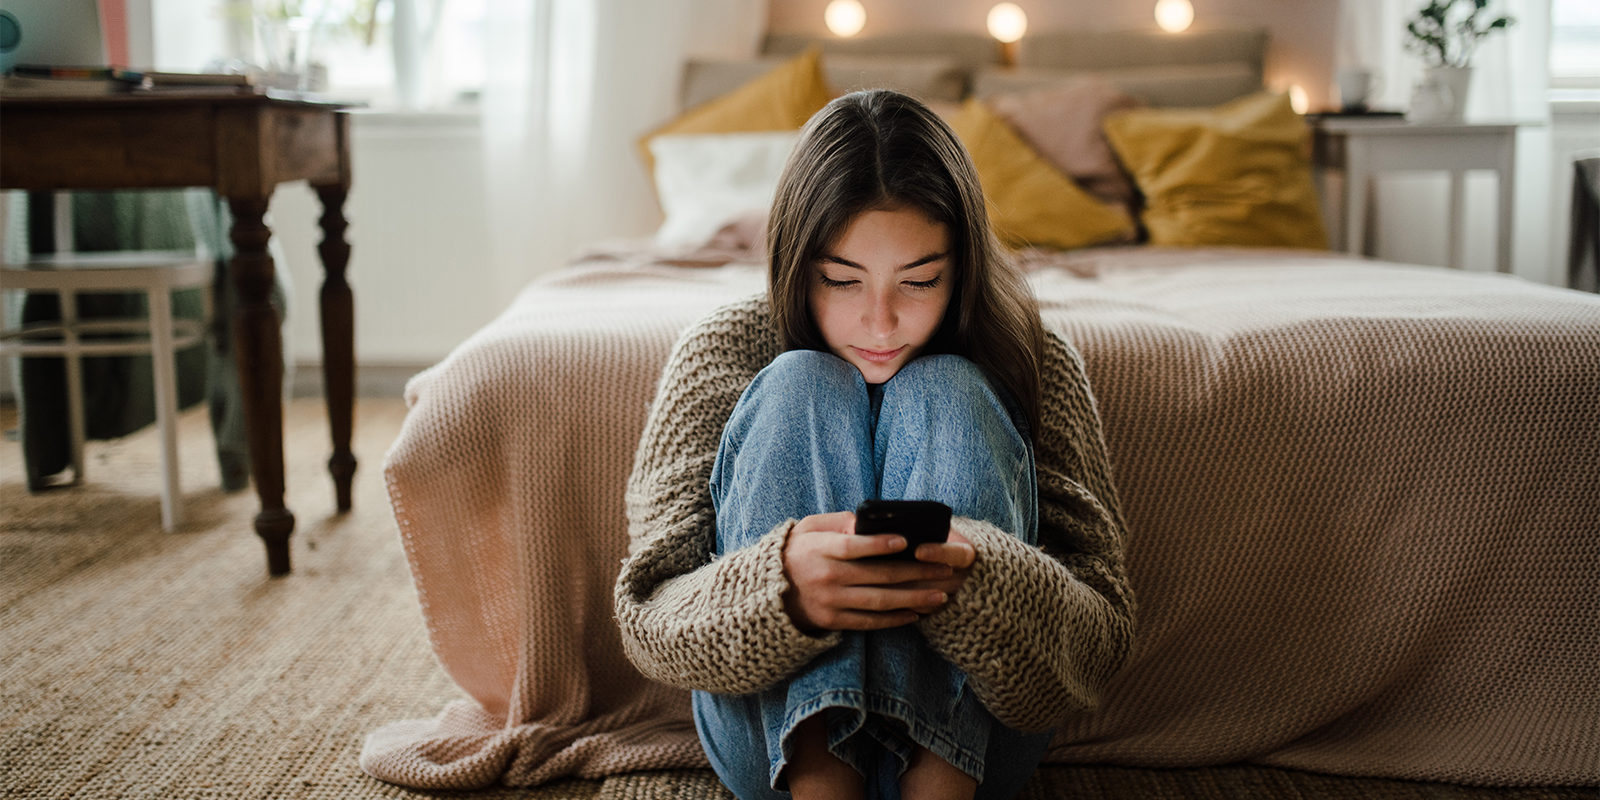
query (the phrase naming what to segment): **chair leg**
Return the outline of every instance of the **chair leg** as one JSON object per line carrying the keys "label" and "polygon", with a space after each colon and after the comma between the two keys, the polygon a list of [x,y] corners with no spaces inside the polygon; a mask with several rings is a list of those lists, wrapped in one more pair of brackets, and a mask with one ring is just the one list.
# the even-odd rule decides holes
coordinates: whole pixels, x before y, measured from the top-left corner
{"label": "chair leg", "polygon": [[58,293],[66,348],[64,359],[66,375],[71,455],[74,476],[71,485],[82,484],[85,479],[85,465],[84,450],[86,435],[85,408],[77,326],[78,318],[75,292],[69,290],[63,290]]}
{"label": "chair leg", "polygon": [[177,436],[177,386],[170,290],[164,288],[149,291],[149,314],[158,430],[162,441],[162,484],[161,507],[163,528],[169,532],[174,531],[183,521],[178,463]]}

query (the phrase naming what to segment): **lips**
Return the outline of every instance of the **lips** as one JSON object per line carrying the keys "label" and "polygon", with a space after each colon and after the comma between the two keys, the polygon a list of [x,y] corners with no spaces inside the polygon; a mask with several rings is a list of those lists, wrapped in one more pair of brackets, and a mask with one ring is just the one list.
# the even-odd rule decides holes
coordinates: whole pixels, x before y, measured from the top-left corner
{"label": "lips", "polygon": [[877,363],[882,363],[891,361],[903,352],[906,348],[904,346],[891,350],[879,351],[856,347],[853,348],[860,357],[867,361]]}

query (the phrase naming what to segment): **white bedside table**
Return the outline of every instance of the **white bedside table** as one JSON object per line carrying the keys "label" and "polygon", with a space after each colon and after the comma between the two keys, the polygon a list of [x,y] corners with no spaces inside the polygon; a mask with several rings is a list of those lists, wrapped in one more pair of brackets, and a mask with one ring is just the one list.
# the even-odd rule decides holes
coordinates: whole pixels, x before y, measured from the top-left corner
{"label": "white bedside table", "polygon": [[1314,132],[1317,167],[1344,171],[1342,206],[1343,250],[1363,254],[1372,195],[1371,178],[1379,172],[1412,170],[1449,172],[1450,182],[1449,232],[1447,242],[1448,264],[1456,269],[1462,266],[1461,240],[1463,224],[1465,171],[1481,169],[1497,171],[1498,218],[1496,266],[1499,272],[1511,273],[1515,170],[1516,123],[1408,123],[1396,117],[1373,118],[1332,116],[1309,120]]}

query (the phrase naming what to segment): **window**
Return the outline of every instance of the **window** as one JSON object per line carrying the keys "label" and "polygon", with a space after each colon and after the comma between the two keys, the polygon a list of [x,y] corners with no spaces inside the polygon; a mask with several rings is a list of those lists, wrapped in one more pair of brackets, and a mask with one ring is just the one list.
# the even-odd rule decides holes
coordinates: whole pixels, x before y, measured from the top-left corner
{"label": "window", "polygon": [[1552,99],[1600,99],[1596,94],[1600,89],[1600,3],[1593,0],[1553,0],[1551,8],[1551,32],[1550,63]]}
{"label": "window", "polygon": [[[474,104],[485,77],[484,44],[488,0],[151,0],[157,62],[163,69],[246,69],[251,65],[267,67],[269,52],[297,53],[294,72],[310,71],[312,87],[340,98],[366,101],[372,108],[457,108]],[[410,29],[412,47],[395,48],[398,32]],[[410,104],[403,104],[397,74],[408,79]],[[397,70],[397,55],[404,68]]]}
{"label": "window", "polygon": [[[450,108],[474,105],[485,78],[484,43],[487,0],[322,0],[318,21],[319,43],[314,57],[325,66],[327,90],[336,95],[363,98],[380,108],[409,105],[401,100],[409,96],[411,105],[422,108]],[[407,30],[409,11],[411,47],[401,46]],[[316,0],[301,0],[302,6],[310,6]],[[415,82],[409,86],[399,85],[406,80]]]}

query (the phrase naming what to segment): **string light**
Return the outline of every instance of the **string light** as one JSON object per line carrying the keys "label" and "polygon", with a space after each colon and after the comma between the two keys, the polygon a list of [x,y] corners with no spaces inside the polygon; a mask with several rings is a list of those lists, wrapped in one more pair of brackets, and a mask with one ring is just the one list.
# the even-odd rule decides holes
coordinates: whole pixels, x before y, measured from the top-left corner
{"label": "string light", "polygon": [[1294,84],[1289,87],[1288,92],[1292,109],[1298,114],[1305,115],[1309,109],[1309,98],[1305,89],[1298,84]]}
{"label": "string light", "polygon": [[824,20],[829,30],[839,37],[850,37],[860,32],[864,26],[865,18],[865,10],[859,0],[832,0],[825,9]]}
{"label": "string light", "polygon": [[1004,2],[996,5],[991,9],[987,17],[987,28],[991,35],[1000,42],[1009,44],[1019,41],[1027,30],[1027,18],[1025,12],[1014,3]]}
{"label": "string light", "polygon": [[1165,31],[1172,33],[1177,33],[1187,30],[1193,22],[1194,10],[1189,0],[1158,0],[1155,6],[1154,15],[1158,26]]}

